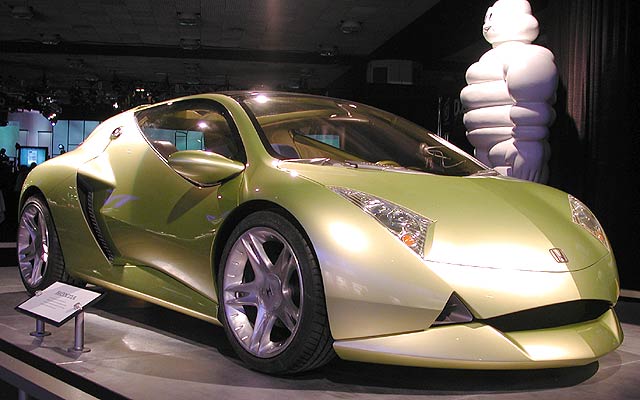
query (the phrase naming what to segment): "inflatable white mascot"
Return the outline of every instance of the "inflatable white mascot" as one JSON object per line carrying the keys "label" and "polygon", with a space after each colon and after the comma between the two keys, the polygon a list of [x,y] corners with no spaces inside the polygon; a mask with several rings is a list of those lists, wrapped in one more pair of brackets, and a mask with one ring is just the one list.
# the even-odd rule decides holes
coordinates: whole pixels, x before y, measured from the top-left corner
{"label": "inflatable white mascot", "polygon": [[551,106],[554,102],[557,83],[557,71],[551,50],[530,43],[537,38],[539,32],[538,21],[532,16],[530,4],[525,0],[498,0],[487,11],[483,28],[483,36],[493,47],[466,71],[467,86],[461,92],[461,100],[465,108],[464,120],[468,139],[475,148],[475,157],[502,174],[536,182],[546,183],[548,176],[547,163],[551,153],[547,139],[549,128],[556,115]]}

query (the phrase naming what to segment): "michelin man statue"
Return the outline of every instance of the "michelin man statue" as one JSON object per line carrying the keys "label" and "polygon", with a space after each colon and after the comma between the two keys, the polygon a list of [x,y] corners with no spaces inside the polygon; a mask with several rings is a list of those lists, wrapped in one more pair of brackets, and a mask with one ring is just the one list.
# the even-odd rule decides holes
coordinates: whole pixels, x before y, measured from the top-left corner
{"label": "michelin man statue", "polygon": [[552,52],[543,47],[531,44],[537,37],[539,32],[538,22],[532,14],[530,4],[525,0],[497,0],[487,11],[483,28],[483,36],[493,46],[478,61],[470,66],[466,73],[467,86],[462,90],[460,97],[465,109],[464,120],[468,139],[475,148],[475,157],[502,174],[536,182],[546,183],[548,176],[549,145],[547,141],[550,126],[556,116],[551,106],[555,101],[555,93],[557,85],[557,71]]}

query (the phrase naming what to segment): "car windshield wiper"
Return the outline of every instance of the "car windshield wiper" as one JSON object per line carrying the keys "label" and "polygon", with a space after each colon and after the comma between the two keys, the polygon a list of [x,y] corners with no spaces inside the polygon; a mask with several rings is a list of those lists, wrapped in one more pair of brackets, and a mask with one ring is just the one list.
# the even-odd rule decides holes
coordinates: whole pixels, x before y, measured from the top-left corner
{"label": "car windshield wiper", "polygon": [[287,159],[282,161],[284,161],[294,163],[308,164],[317,165],[326,165],[330,164],[332,165],[339,162],[331,159],[329,158],[306,158],[304,159]]}
{"label": "car windshield wiper", "polygon": [[329,158],[314,158],[310,159],[291,159],[285,160],[286,162],[310,164],[313,165],[320,165],[341,166],[347,168],[364,169],[385,171],[406,172],[410,172],[415,173],[420,171],[413,170],[400,166],[381,165],[372,162],[348,160],[340,161]]}
{"label": "car windshield wiper", "polygon": [[408,172],[415,173],[420,171],[413,170],[399,165],[387,165],[375,163],[364,161],[358,161],[346,160],[341,163],[353,168],[385,171],[402,172]]}
{"label": "car windshield wiper", "polygon": [[481,170],[470,175],[468,176],[498,176],[501,174],[499,173],[493,169],[483,169],[485,170]]}

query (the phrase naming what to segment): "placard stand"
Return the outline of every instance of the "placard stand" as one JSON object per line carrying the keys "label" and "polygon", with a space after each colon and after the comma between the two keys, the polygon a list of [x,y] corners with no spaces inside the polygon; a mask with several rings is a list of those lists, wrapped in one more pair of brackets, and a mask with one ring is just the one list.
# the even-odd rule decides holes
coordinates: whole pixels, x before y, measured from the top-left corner
{"label": "placard stand", "polygon": [[51,332],[46,331],[45,324],[45,323],[42,319],[36,318],[36,330],[29,333],[31,334],[29,335],[40,338],[51,335]]}
{"label": "placard stand", "polygon": [[36,319],[36,330],[30,333],[31,336],[42,338],[52,334],[45,329],[45,322],[59,327],[73,318],[75,319],[74,336],[74,345],[68,348],[67,352],[80,353],[90,352],[90,349],[84,346],[84,309],[94,304],[102,298],[105,294],[77,287],[60,282],[56,282],[44,290],[36,292],[36,295],[16,306],[16,310]]}
{"label": "placard stand", "polygon": [[[74,336],[74,346],[67,349],[68,352],[76,352],[84,353],[92,351],[84,345],[84,311],[80,311],[75,317]],[[81,309],[82,310],[82,308],[79,304],[75,304]]]}

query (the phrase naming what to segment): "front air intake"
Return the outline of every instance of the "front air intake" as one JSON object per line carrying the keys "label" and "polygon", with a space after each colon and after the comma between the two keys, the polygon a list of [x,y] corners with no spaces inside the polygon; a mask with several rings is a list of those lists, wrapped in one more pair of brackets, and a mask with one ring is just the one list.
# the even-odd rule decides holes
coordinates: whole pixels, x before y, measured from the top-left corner
{"label": "front air intake", "polygon": [[79,201],[86,219],[89,227],[95,239],[106,258],[111,262],[113,262],[115,255],[108,242],[98,221],[95,208],[96,201],[94,197],[94,191],[79,177],[78,182],[78,186]]}
{"label": "front air intake", "polygon": [[442,311],[431,326],[438,326],[451,324],[472,322],[473,316],[467,307],[457,295],[454,292],[450,297]]}
{"label": "front air intake", "polygon": [[545,306],[504,315],[479,321],[497,329],[503,332],[511,332],[553,328],[595,320],[611,308],[611,304],[607,301],[599,300],[578,300],[574,301]]}

